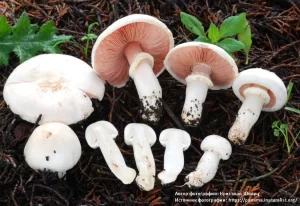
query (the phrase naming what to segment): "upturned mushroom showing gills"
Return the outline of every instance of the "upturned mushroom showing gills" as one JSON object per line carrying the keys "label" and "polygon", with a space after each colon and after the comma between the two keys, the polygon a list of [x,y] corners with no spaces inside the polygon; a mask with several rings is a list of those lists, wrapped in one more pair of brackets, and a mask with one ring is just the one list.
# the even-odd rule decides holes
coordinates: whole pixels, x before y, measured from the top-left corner
{"label": "upturned mushroom showing gills", "polygon": [[105,92],[104,83],[90,66],[83,61],[72,56],[60,54],[43,54],[34,57],[24,62],[15,69],[8,78],[5,84],[3,93],[4,99],[12,111],[28,122],[35,123],[40,115],[42,115],[39,124],[50,122],[60,122],[68,125],[76,123],[88,117],[94,111],[90,98],[96,98],[101,101]]}
{"label": "upturned mushroom showing gills", "polygon": [[187,85],[186,90],[186,95],[183,109],[181,115],[183,122],[188,126],[195,126],[199,125],[202,112],[202,105],[206,98],[208,89],[217,90],[230,88],[234,79],[238,73],[238,69],[236,64],[232,57],[225,51],[221,48],[212,44],[197,42],[187,42],[179,45],[170,50],[164,62],[166,68],[173,77],[180,82]]}
{"label": "upturned mushroom showing gills", "polygon": [[107,28],[98,38],[92,50],[92,66],[102,79],[117,87],[123,87],[128,80],[129,76],[133,79],[140,99],[140,114],[143,120],[152,123],[156,123],[160,119],[162,112],[162,90],[157,78],[164,70],[163,60],[169,51],[174,46],[174,42],[172,34],[165,24],[151,16],[140,14],[133,14],[120,19]]}
{"label": "upturned mushroom showing gills", "polygon": [[248,136],[251,129],[258,119],[260,115],[261,111],[272,112],[279,110],[283,107],[286,101],[287,97],[287,90],[282,80],[273,72],[259,68],[253,68],[241,72],[238,76],[234,81],[232,87],[235,94],[243,103],[239,111],[235,121],[233,125],[229,131],[228,137],[233,143],[238,144],[244,144]]}
{"label": "upturned mushroom showing gills", "polygon": [[182,170],[184,166],[184,158],[183,151],[187,150],[191,143],[191,139],[190,135],[186,132],[182,130],[173,128],[169,128],[171,129],[165,129],[160,135],[159,140],[162,145],[166,148],[164,156],[164,170],[158,174],[158,178],[160,179],[162,184],[167,184],[171,183],[175,181]]}
{"label": "upturned mushroom showing gills", "polygon": [[136,183],[142,190],[149,191],[154,188],[156,170],[155,172],[155,163],[153,155],[151,150],[151,146],[156,142],[156,134],[152,128],[145,124],[135,123],[130,123],[125,128],[124,134],[125,144],[133,146],[134,156],[135,160],[139,173],[136,179]]}
{"label": "upturned mushroom showing gills", "polygon": [[136,176],[136,173],[134,169],[127,167],[124,159],[119,149],[114,140],[118,136],[118,132],[116,128],[110,122],[104,121],[99,121],[92,124],[87,127],[85,134],[86,139],[89,146],[95,149],[99,147],[104,157],[104,158],[110,169],[118,179],[119,179],[125,184],[131,184]]}
{"label": "upturned mushroom showing gills", "polygon": [[199,162],[195,171],[187,175],[185,179],[186,180],[186,184],[190,187],[200,187],[202,186],[213,179],[217,171],[220,159],[224,160],[228,160],[232,152],[232,148],[230,142],[226,139],[220,136],[216,135],[212,135],[205,137],[201,144],[201,148],[204,152],[204,153]]}
{"label": "upturned mushroom showing gills", "polygon": [[58,176],[61,178],[65,175],[66,171],[74,167],[79,160],[81,155],[81,145],[77,136],[71,128],[64,124],[60,123],[45,123],[35,129],[29,138],[25,146],[24,151],[25,160],[30,167],[37,170],[49,170],[53,172],[58,172]]}

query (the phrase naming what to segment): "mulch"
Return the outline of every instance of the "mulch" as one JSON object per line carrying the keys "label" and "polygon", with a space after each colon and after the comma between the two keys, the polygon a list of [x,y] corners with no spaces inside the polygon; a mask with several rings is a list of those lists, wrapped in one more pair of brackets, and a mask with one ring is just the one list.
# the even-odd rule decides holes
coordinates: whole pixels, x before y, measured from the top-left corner
{"label": "mulch", "polygon": [[[300,198],[300,149],[299,140],[294,144],[291,154],[287,153],[284,137],[274,137],[271,125],[276,120],[288,125],[290,143],[300,129],[300,115],[283,109],[273,113],[262,113],[257,123],[253,128],[245,145],[241,146],[233,146],[233,154],[229,160],[220,162],[219,168],[214,180],[197,189],[191,189],[186,186],[180,187],[184,182],[184,177],[195,169],[203,153],[200,149],[200,144],[204,137],[215,134],[226,137],[241,104],[231,89],[219,91],[209,91],[204,107],[201,126],[196,128],[188,128],[181,124],[180,117],[185,95],[185,86],[176,81],[166,71],[158,78],[163,89],[164,113],[159,123],[152,126],[158,135],[166,128],[181,128],[189,132],[192,137],[192,145],[185,153],[185,167],[174,184],[162,186],[157,179],[154,190],[147,192],[141,191],[135,183],[124,185],[109,170],[99,149],[93,150],[86,143],[84,133],[88,125],[99,120],[107,120],[115,125],[120,134],[116,141],[122,152],[129,167],[136,168],[132,148],[124,144],[123,133],[126,124],[141,121],[138,115],[139,101],[135,87],[131,80],[124,88],[114,88],[106,83],[106,93],[103,101],[93,101],[95,111],[87,120],[71,126],[78,136],[82,145],[82,156],[78,164],[67,172],[66,180],[59,179],[55,173],[34,171],[26,163],[23,156],[24,145],[36,125],[28,123],[15,116],[4,103],[2,95],[3,87],[7,77],[20,62],[13,55],[8,67],[0,67],[0,205],[7,206],[40,205],[87,205],[91,206],[102,205],[175,205],[175,198],[222,198],[226,196],[183,196],[182,192],[218,192],[240,193],[229,197],[237,199],[241,198],[252,199]],[[40,25],[49,20],[54,19],[59,34],[73,35],[73,40],[84,47],[86,43],[79,40],[86,33],[88,25],[93,22],[98,22],[99,26],[93,28],[93,33],[99,34],[113,22],[124,16],[135,13],[143,13],[157,17],[168,26],[173,33],[176,45],[196,38],[186,30],[180,21],[179,12],[183,11],[193,15],[200,19],[207,30],[210,22],[219,23],[229,16],[246,11],[253,35],[253,45],[250,52],[250,60],[248,65],[245,64],[245,55],[241,52],[237,52],[239,71],[259,67],[275,72],[284,82],[286,86],[293,81],[294,86],[291,98],[288,103],[289,107],[300,108],[300,0],[214,0],[210,1],[184,0],[129,0],[125,1],[111,0],[48,0],[5,0],[0,2],[0,15],[6,15],[10,23],[14,23],[23,11],[27,11],[32,21]],[[163,168],[164,147],[158,142],[152,147],[158,174]],[[73,55],[90,63],[90,57],[85,58],[82,51],[70,42],[61,46],[63,53]],[[243,192],[260,192],[260,196],[244,196]],[[219,203],[215,202],[207,205],[235,205],[232,203]],[[185,203],[185,205],[196,205],[199,203]],[[247,205],[245,202],[236,205]]]}

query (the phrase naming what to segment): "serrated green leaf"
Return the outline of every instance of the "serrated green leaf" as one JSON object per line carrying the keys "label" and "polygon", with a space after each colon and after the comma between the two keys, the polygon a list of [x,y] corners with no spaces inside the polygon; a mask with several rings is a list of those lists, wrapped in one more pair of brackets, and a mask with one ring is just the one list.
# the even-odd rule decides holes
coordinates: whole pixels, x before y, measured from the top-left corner
{"label": "serrated green leaf", "polygon": [[195,17],[184,12],[181,12],[180,15],[182,24],[187,28],[190,32],[199,36],[206,36],[204,29],[201,22]]}
{"label": "serrated green leaf", "polygon": [[[37,34],[38,26],[34,24],[30,24],[29,18],[26,12],[23,12],[19,19],[8,33],[6,28],[6,30],[0,29],[0,48],[1,46],[0,55],[0,65],[8,65],[9,56],[13,51],[19,57],[21,62],[22,62],[34,56],[40,52],[53,53],[57,53],[61,52],[58,46],[58,42],[63,43],[68,41],[73,37],[63,35],[57,36],[56,33],[57,30],[54,26],[53,21],[49,21],[42,25]],[[0,20],[0,24],[6,25]]]}
{"label": "serrated green leaf", "polygon": [[228,52],[235,52],[240,50],[244,48],[244,44],[234,39],[230,38],[226,38],[216,44]]}
{"label": "serrated green leaf", "polygon": [[200,36],[195,39],[193,40],[195,41],[207,43],[211,43],[211,41],[205,36]]}
{"label": "serrated green leaf", "polygon": [[3,36],[9,35],[11,31],[12,28],[11,27],[6,21],[6,16],[2,16],[1,18],[0,16],[0,38]]}
{"label": "serrated green leaf", "polygon": [[211,23],[208,31],[208,36],[211,41],[211,42],[215,44],[220,39],[220,35],[219,30],[217,26],[215,24]]}
{"label": "serrated green leaf", "polygon": [[224,20],[220,27],[220,37],[223,38],[236,35],[237,34],[243,31],[245,27],[246,19],[246,13],[241,13],[241,14],[237,16],[233,16],[228,18]]}
{"label": "serrated green leaf", "polygon": [[246,57],[246,64],[248,64],[248,58],[250,49],[252,45],[252,41],[251,28],[247,21],[246,20],[247,24],[246,22],[246,27],[243,31],[238,34],[238,40],[244,44],[245,46],[245,48],[243,49],[245,53]]}

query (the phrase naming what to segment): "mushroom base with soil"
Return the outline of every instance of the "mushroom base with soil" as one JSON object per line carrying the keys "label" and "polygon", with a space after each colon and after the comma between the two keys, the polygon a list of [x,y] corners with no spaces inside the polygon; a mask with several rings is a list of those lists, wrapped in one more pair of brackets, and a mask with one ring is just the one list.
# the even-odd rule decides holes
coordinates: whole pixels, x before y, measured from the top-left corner
{"label": "mushroom base with soil", "polygon": [[245,89],[243,93],[245,97],[245,99],[239,111],[238,110],[238,115],[233,125],[229,131],[228,137],[233,143],[238,144],[244,144],[248,136],[250,131],[253,126],[257,121],[259,117],[264,104],[268,104],[270,100],[270,97],[268,93],[265,89],[259,88],[259,85],[253,86],[246,89]]}

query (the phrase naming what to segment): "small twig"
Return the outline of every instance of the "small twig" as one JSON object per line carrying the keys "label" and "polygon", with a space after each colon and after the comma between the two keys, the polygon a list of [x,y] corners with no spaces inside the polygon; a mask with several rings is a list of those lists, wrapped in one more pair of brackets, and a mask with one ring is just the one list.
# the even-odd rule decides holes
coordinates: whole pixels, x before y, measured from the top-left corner
{"label": "small twig", "polygon": [[281,53],[283,50],[287,49],[292,46],[298,43],[300,43],[300,40],[296,40],[298,41],[295,41],[289,44],[285,45],[278,50],[276,50],[278,51],[274,53],[270,59],[271,60]]}
{"label": "small twig", "polygon": [[181,123],[180,121],[169,107],[164,101],[163,99],[162,101],[162,105],[163,103],[164,108],[166,111],[168,115],[180,129],[185,130],[185,128]]}

